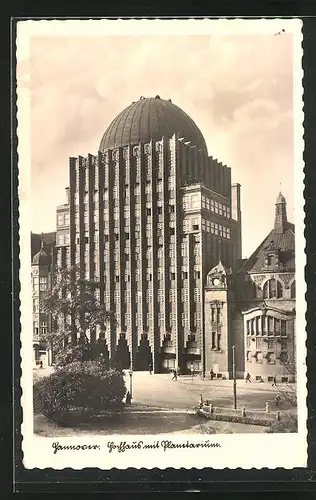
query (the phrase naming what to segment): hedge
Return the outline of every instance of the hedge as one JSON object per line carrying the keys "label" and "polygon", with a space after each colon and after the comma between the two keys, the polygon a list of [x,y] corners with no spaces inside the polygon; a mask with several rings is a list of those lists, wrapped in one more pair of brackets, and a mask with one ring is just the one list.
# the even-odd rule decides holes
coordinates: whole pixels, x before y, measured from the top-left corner
{"label": "hedge", "polygon": [[240,423],[256,425],[261,426],[267,426],[271,424],[271,420],[255,418],[251,417],[243,417],[240,415],[233,415],[215,414],[211,414],[207,415],[199,411],[198,410],[198,414],[203,417],[210,420],[218,421],[222,421],[234,423]]}
{"label": "hedge", "polygon": [[121,371],[114,369],[108,369],[102,363],[94,361],[89,361],[85,362],[75,362],[58,369],[53,373],[35,383],[33,387],[34,411],[39,412],[58,423],[62,422],[66,418],[75,410],[80,409],[84,415],[86,412],[95,414],[104,411],[113,411],[122,409],[123,405],[122,401],[126,391],[124,379]]}
{"label": "hedge", "polygon": [[281,421],[277,421],[271,422],[271,419],[258,418],[252,417],[243,417],[239,415],[210,414],[203,413],[199,410],[196,411],[198,415],[210,420],[217,421],[223,421],[233,423],[238,423],[268,427],[267,432],[271,433],[284,432],[297,432],[297,418],[294,416],[287,416],[283,417]]}

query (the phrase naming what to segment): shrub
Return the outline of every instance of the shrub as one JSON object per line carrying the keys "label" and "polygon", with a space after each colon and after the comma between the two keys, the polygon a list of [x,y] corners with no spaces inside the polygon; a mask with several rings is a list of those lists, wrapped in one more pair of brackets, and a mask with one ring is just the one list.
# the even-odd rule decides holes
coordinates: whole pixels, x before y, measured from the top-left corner
{"label": "shrub", "polygon": [[292,433],[297,432],[298,428],[297,417],[293,415],[285,415],[280,421],[276,421],[270,424],[270,425],[266,432],[269,433]]}
{"label": "shrub", "polygon": [[33,375],[33,385],[41,379],[41,377],[39,377],[39,376],[34,370]]}
{"label": "shrub", "polygon": [[59,423],[65,420],[75,410],[81,410],[82,414],[86,412],[115,411],[122,407],[122,401],[126,391],[125,385],[122,372],[114,369],[107,369],[104,364],[96,361],[87,361],[82,363],[77,361],[56,370],[53,374],[38,381],[34,386],[34,409],[42,413],[47,417]]}
{"label": "shrub", "polygon": [[47,418],[51,418],[56,421],[62,420],[69,412],[71,407],[75,405],[76,396],[83,390],[83,382],[82,377],[75,378],[61,373],[54,373],[40,380],[34,385],[33,389],[34,409],[44,414]]}
{"label": "shrub", "polygon": [[214,414],[205,414],[198,410],[197,409],[197,414],[207,419],[217,421],[221,421],[235,423],[239,423],[255,425],[262,426],[266,427],[271,424],[271,420],[266,419],[262,418],[250,417],[244,417],[240,415],[236,415]]}
{"label": "shrub", "polygon": [[33,388],[33,409],[34,413],[41,413],[42,411],[42,402],[41,400],[43,392],[44,391],[43,386],[45,379],[46,378],[41,378],[37,376],[38,377],[34,377]]}
{"label": "shrub", "polygon": [[69,344],[56,352],[55,357],[55,364],[56,368],[64,367],[71,363],[78,362],[85,363],[83,362],[89,361],[105,359],[108,357],[104,345],[96,343],[98,344],[77,344],[75,345]]}

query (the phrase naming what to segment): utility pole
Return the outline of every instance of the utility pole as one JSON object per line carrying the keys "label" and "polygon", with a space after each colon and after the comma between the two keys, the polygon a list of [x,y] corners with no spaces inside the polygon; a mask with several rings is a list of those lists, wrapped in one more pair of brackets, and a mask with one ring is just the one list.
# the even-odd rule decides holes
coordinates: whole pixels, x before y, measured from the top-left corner
{"label": "utility pole", "polygon": [[235,354],[235,346],[232,346],[232,355],[233,373],[233,384],[234,402],[234,409],[237,409],[237,401],[236,382],[236,373]]}
{"label": "utility pole", "polygon": [[133,376],[133,372],[132,368],[129,369],[130,383],[130,396],[132,399],[133,387],[132,378]]}

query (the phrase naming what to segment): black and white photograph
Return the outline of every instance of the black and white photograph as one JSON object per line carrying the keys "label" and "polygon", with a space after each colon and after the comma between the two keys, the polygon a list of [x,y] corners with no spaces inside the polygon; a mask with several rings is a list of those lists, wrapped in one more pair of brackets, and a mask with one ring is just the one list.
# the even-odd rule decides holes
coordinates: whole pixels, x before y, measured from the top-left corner
{"label": "black and white photograph", "polygon": [[[306,424],[304,199],[301,22],[293,19],[243,20],[19,21],[17,29],[17,56],[21,289],[23,445],[25,467],[81,468],[174,467],[294,467],[306,464]],[[238,447],[252,453],[231,454]],[[295,456],[285,451],[295,446]]]}

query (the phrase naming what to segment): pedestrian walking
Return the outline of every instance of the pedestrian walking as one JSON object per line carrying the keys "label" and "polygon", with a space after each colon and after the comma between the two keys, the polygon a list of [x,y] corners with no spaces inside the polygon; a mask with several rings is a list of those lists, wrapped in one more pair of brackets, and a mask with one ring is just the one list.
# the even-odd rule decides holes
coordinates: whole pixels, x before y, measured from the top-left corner
{"label": "pedestrian walking", "polygon": [[43,362],[41,359],[40,364],[40,369],[43,369]]}
{"label": "pedestrian walking", "polygon": [[215,374],[214,373],[213,369],[212,368],[210,372],[211,380],[213,380]]}
{"label": "pedestrian walking", "polygon": [[279,408],[281,400],[281,399],[280,395],[277,395],[275,399],[275,404],[277,408]]}
{"label": "pedestrian walking", "polygon": [[172,380],[177,380],[177,371],[175,370],[173,370],[173,375]]}
{"label": "pedestrian walking", "polygon": [[246,384],[248,382],[252,383],[251,377],[249,372],[247,372],[245,380]]}
{"label": "pedestrian walking", "polygon": [[276,387],[277,386],[276,381],[276,377],[274,374],[273,378],[272,387]]}
{"label": "pedestrian walking", "polygon": [[152,375],[152,370],[153,366],[152,368],[152,363],[149,363],[149,374]]}

